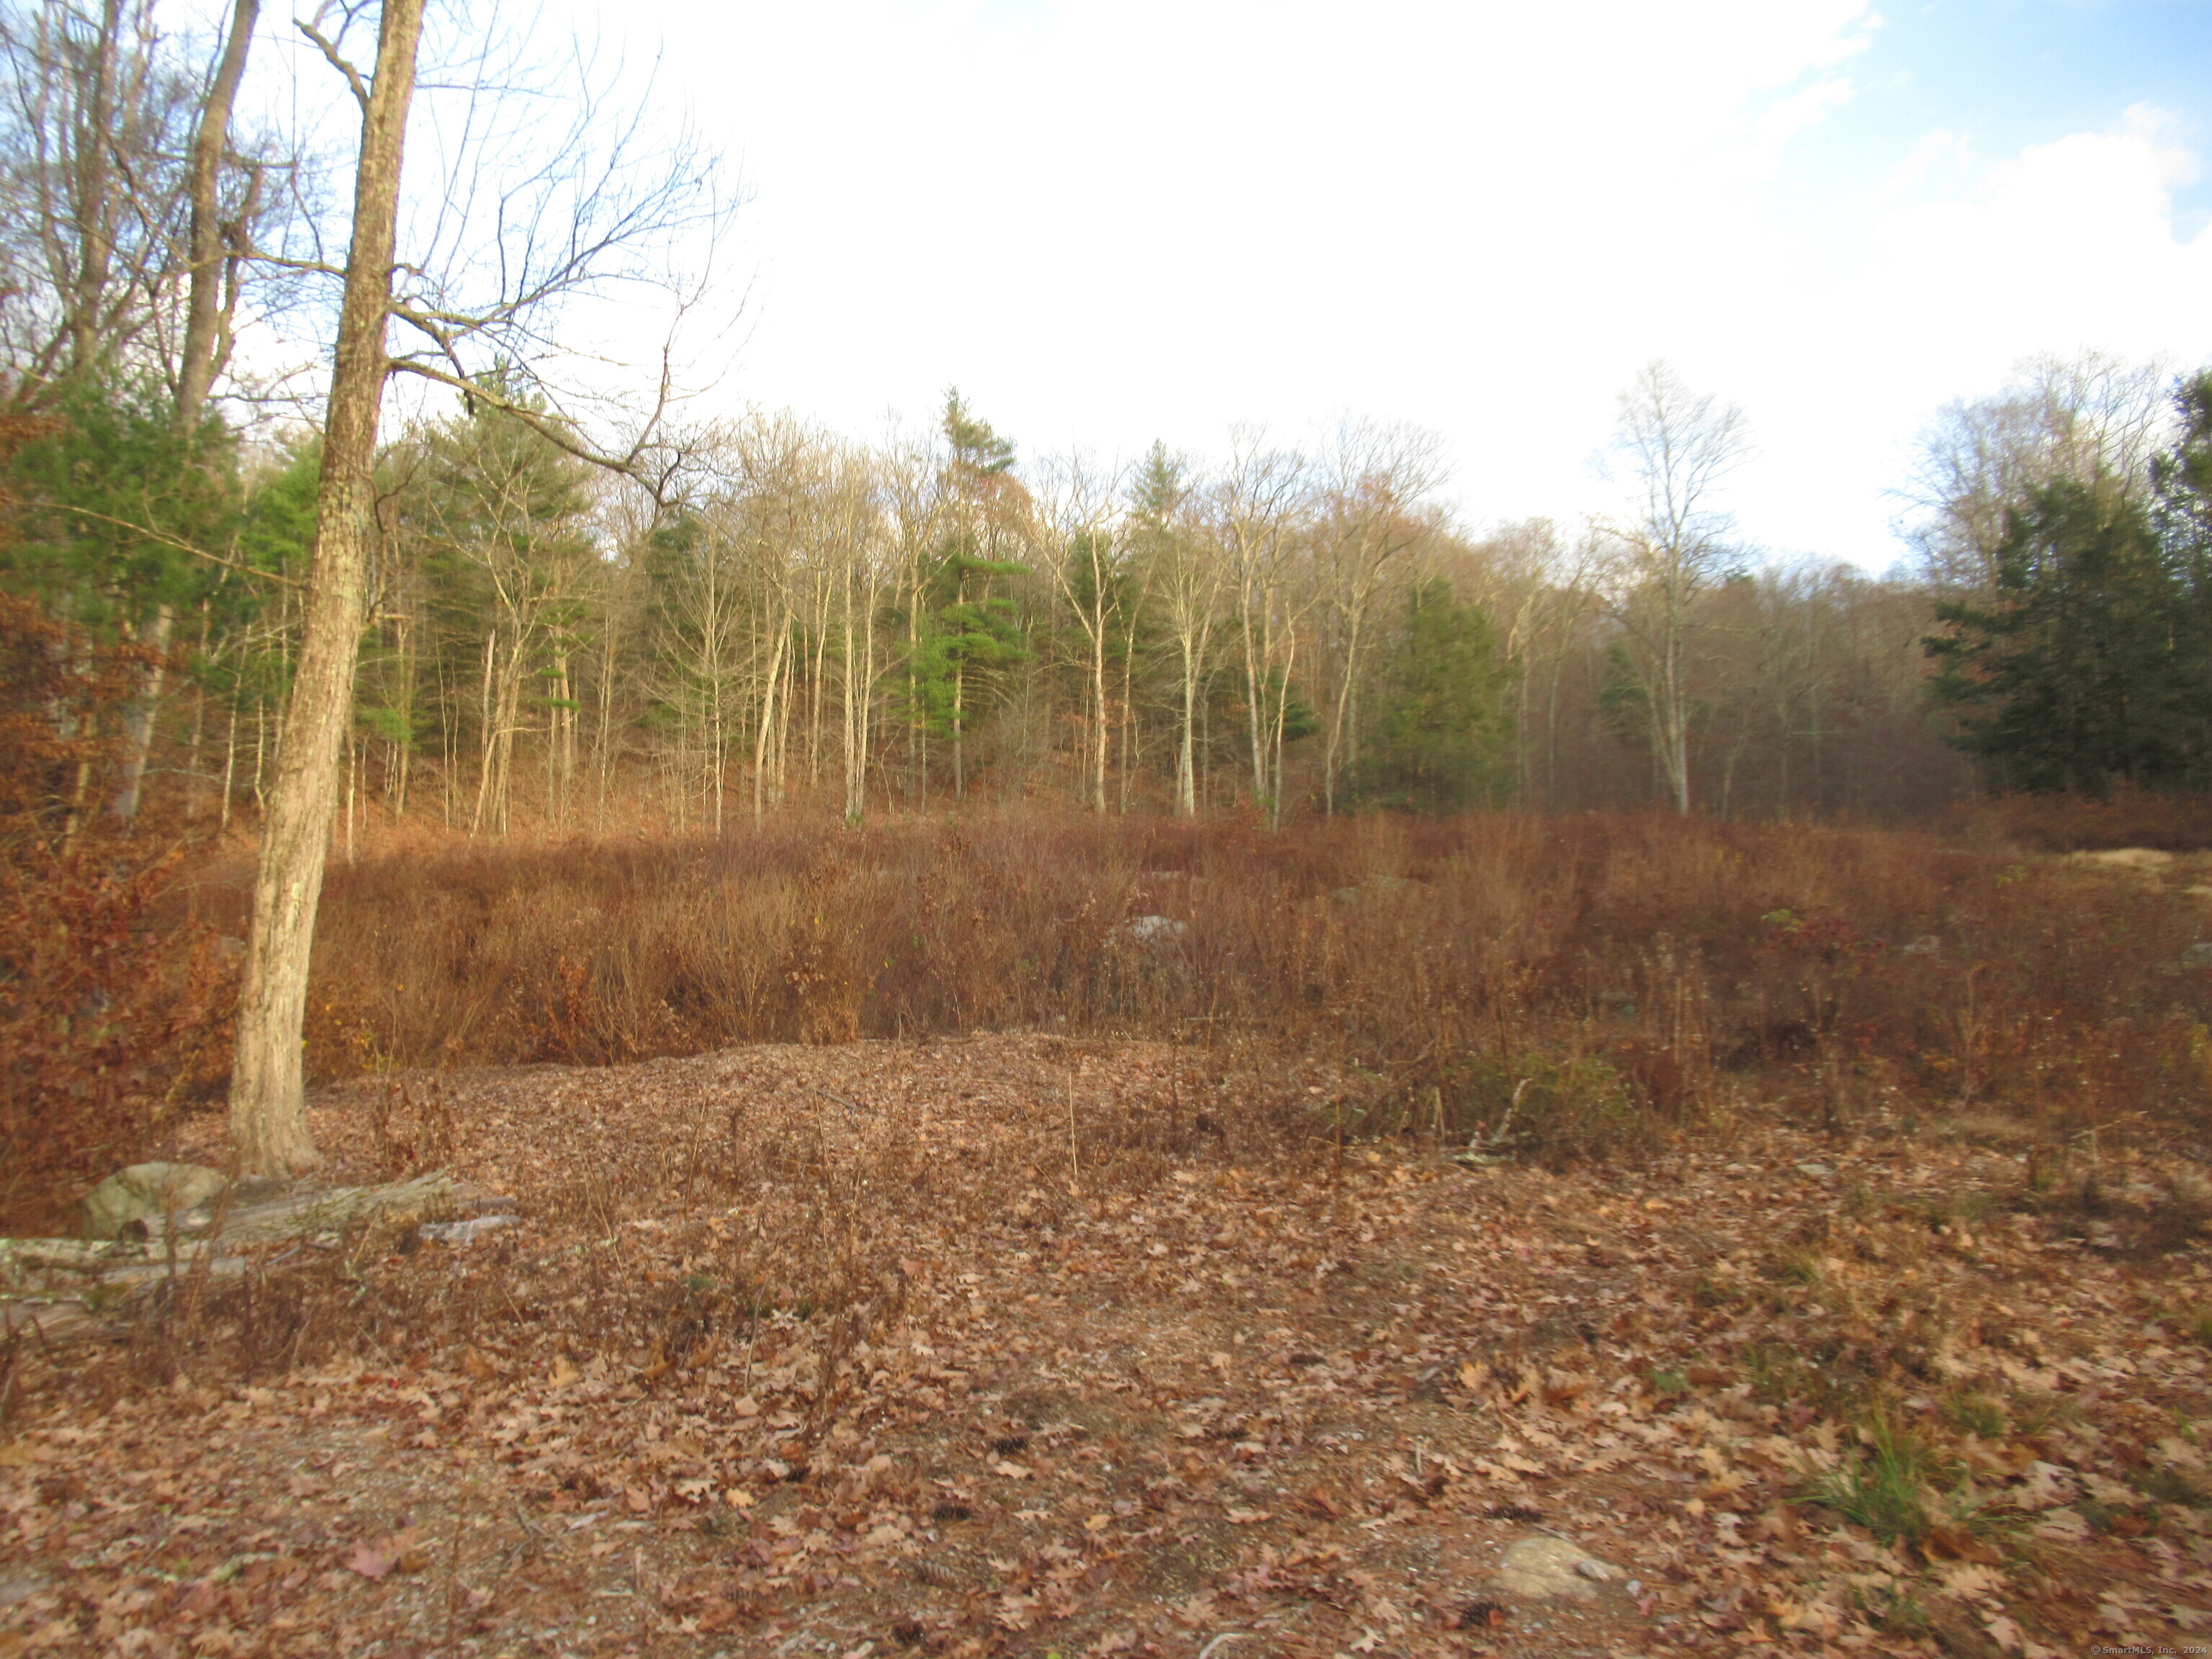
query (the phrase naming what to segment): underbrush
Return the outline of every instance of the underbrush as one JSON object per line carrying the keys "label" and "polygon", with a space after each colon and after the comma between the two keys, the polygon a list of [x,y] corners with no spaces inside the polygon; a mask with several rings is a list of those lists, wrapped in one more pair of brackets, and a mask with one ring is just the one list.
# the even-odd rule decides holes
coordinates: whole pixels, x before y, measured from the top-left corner
{"label": "underbrush", "polygon": [[173,914],[185,842],[177,825],[146,816],[120,823],[111,811],[120,775],[124,707],[159,654],[142,647],[102,644],[44,617],[28,600],[0,593],[0,1231],[52,1231],[68,1226],[75,1181],[100,1174],[158,1140],[172,1109],[216,1087],[227,1064],[228,1022],[236,985],[235,963],[208,928]]}
{"label": "underbrush", "polygon": [[[2154,886],[1905,830],[1619,814],[1552,820],[1498,812],[1441,823],[1364,818],[1269,834],[1249,821],[1100,823],[1034,815],[830,834],[789,827],[729,838],[416,851],[331,872],[310,996],[309,1067],[321,1080],[390,1068],[560,1061],[595,1066],[756,1042],[810,1042],[1027,1029],[1276,1044],[1338,1069],[1331,1129],[1345,1134],[1416,1132],[1547,1159],[1641,1152],[1683,1125],[1722,1120],[1750,1099],[1837,1132],[1969,1121],[2055,1156],[2089,1138],[2195,1142],[2212,1097],[2212,973],[2185,955],[2201,929],[2191,902]],[[198,912],[232,929],[243,893],[228,890]]]}
{"label": "underbrush", "polygon": [[2154,793],[2120,788],[2104,797],[2006,795],[1955,805],[1942,814],[1938,825],[1948,836],[1972,843],[2060,853],[2142,847],[2177,854],[2212,848],[2212,794]]}

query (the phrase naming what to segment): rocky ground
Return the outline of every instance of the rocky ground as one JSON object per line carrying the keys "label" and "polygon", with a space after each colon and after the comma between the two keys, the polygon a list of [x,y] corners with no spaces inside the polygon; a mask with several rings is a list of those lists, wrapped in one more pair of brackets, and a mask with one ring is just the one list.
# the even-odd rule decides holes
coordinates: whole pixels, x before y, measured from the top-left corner
{"label": "rocky ground", "polygon": [[[442,1164],[519,1202],[522,1222],[457,1247],[385,1230],[290,1253],[235,1279],[179,1281],[110,1314],[119,1338],[9,1350],[0,1454],[0,1658],[22,1652],[893,1655],[1616,1655],[1735,1650],[2070,1654],[2129,1644],[2186,1650],[2212,1620],[2206,1194],[2179,1165],[2077,1153],[2063,1164],[1963,1137],[1803,1134],[1744,1117],[1636,1167],[1553,1174],[1412,1139],[1338,1145],[1335,1077],[1188,1049],[1010,1037],[744,1050],[610,1070],[536,1069],[347,1085],[319,1099],[314,1127],[339,1178]],[[178,1151],[217,1158],[221,1124],[208,1121]]]}

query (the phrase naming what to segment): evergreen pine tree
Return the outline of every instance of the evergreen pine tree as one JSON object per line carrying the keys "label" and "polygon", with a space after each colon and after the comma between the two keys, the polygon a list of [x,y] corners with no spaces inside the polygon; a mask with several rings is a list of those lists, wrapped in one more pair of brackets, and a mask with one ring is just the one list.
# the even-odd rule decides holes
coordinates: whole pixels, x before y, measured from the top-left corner
{"label": "evergreen pine tree", "polygon": [[2202,666],[2185,647],[2191,633],[2187,588],[2144,507],[2105,489],[2063,480],[2037,489],[2008,516],[1992,599],[1946,603],[1936,612],[1948,631],[1925,645],[1939,665],[1934,694],[1963,714],[1957,744],[1982,757],[1991,783],[2008,789],[2102,792],[2117,781],[2143,787],[2183,787],[2202,772],[2203,750],[2190,731],[2202,726]]}
{"label": "evergreen pine tree", "polygon": [[1353,798],[1365,804],[1439,813],[1477,805],[1492,784],[1499,746],[1506,731],[1504,707],[1510,672],[1497,661],[1489,620],[1480,609],[1455,602],[1445,580],[1432,578],[1415,584],[1408,592],[1403,628],[1388,659],[1375,742],[1353,773]]}

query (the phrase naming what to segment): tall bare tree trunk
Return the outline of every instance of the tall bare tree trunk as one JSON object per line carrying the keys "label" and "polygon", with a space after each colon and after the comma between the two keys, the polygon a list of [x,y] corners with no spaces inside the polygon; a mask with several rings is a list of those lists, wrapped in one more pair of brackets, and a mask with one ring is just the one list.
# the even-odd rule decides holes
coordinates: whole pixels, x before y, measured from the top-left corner
{"label": "tall bare tree trunk", "polygon": [[1096,628],[1091,631],[1092,655],[1092,696],[1095,717],[1092,790],[1093,815],[1103,817],[1107,811],[1107,781],[1109,741],[1109,711],[1108,703],[1103,617],[1104,605],[1101,602]]}
{"label": "tall bare tree trunk", "polygon": [[[222,306],[224,246],[219,215],[220,169],[231,117],[258,10],[259,0],[237,0],[233,22],[200,115],[192,145],[189,185],[191,262],[185,331],[180,348],[173,424],[179,437],[189,442],[228,349],[228,319]],[[142,802],[144,775],[165,681],[166,662],[156,659],[143,672],[140,693],[123,720],[124,751],[119,787],[108,811],[112,818],[123,826],[134,823]],[[173,609],[165,602],[159,605],[145,640],[166,655],[173,624]]]}
{"label": "tall bare tree trunk", "polygon": [[772,762],[770,746],[777,729],[779,684],[784,673],[784,649],[788,630],[788,617],[777,632],[771,648],[755,742],[752,812],[756,830],[763,825],[769,793],[769,769]]}
{"label": "tall bare tree trunk", "polygon": [[301,1046],[313,929],[336,802],[337,759],[349,720],[374,507],[373,467],[386,365],[385,343],[395,253],[397,212],[405,125],[413,85],[424,0],[384,0],[374,76],[365,95],[352,235],[326,418],[304,638],[262,842],[238,1017],[229,1105],[232,1158],[242,1174],[279,1175],[308,1168],[319,1160],[306,1121]]}
{"label": "tall bare tree trunk", "polygon": [[191,275],[175,402],[178,430],[188,436],[228,354],[228,317],[222,304],[227,240],[220,216],[220,173],[232,114],[258,14],[260,0],[235,0],[233,20],[196,129],[191,157],[190,194]]}
{"label": "tall bare tree trunk", "polygon": [[485,827],[491,794],[498,725],[494,700],[494,687],[500,630],[495,626],[485,642],[480,702],[481,735],[477,796],[469,833],[472,838]]}
{"label": "tall bare tree trunk", "polygon": [[107,810],[113,823],[127,827],[135,821],[143,797],[143,784],[150,748],[155,721],[165,684],[167,659],[173,627],[173,612],[169,604],[158,605],[152,626],[146,632],[144,643],[161,653],[142,670],[139,694],[123,716],[124,753],[118,790]]}
{"label": "tall bare tree trunk", "polygon": [[1198,809],[1194,762],[1194,720],[1198,695],[1198,657],[1188,636],[1182,642],[1183,665],[1182,706],[1177,762],[1176,802],[1178,815],[1187,818],[1194,817]]}
{"label": "tall bare tree trunk", "polygon": [[82,376],[96,367],[100,346],[99,319],[101,298],[107,287],[114,249],[114,209],[110,194],[112,129],[116,118],[123,11],[122,0],[103,0],[88,90],[74,144],[74,195],[79,205],[77,231],[77,270],[68,325],[73,370]]}

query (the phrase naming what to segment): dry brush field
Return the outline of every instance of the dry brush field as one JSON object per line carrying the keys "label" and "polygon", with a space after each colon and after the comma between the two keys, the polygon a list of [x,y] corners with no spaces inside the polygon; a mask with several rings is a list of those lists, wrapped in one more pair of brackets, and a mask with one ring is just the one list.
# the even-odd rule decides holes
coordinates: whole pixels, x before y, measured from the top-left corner
{"label": "dry brush field", "polygon": [[[1307,1654],[2043,1651],[2190,1641],[2212,1607],[2205,1107],[2212,1080],[2199,859],[2069,861],[2008,823],[1946,832],[1504,817],[1266,836],[1243,825],[1114,830],[1022,820],[703,846],[416,851],[333,872],[316,988],[317,1133],[341,1179],[443,1166],[518,1200],[522,1223],[457,1247],[375,1230],[271,1252],[232,1279],[192,1270],[112,1310],[106,1341],[9,1348],[0,1480],[0,1653]],[[211,864],[158,911],[179,952],[229,927],[235,892]],[[221,1119],[193,1109],[145,1121],[128,1152],[221,1160]],[[1589,1559],[1554,1585],[1521,1571],[1549,1539]]]}

